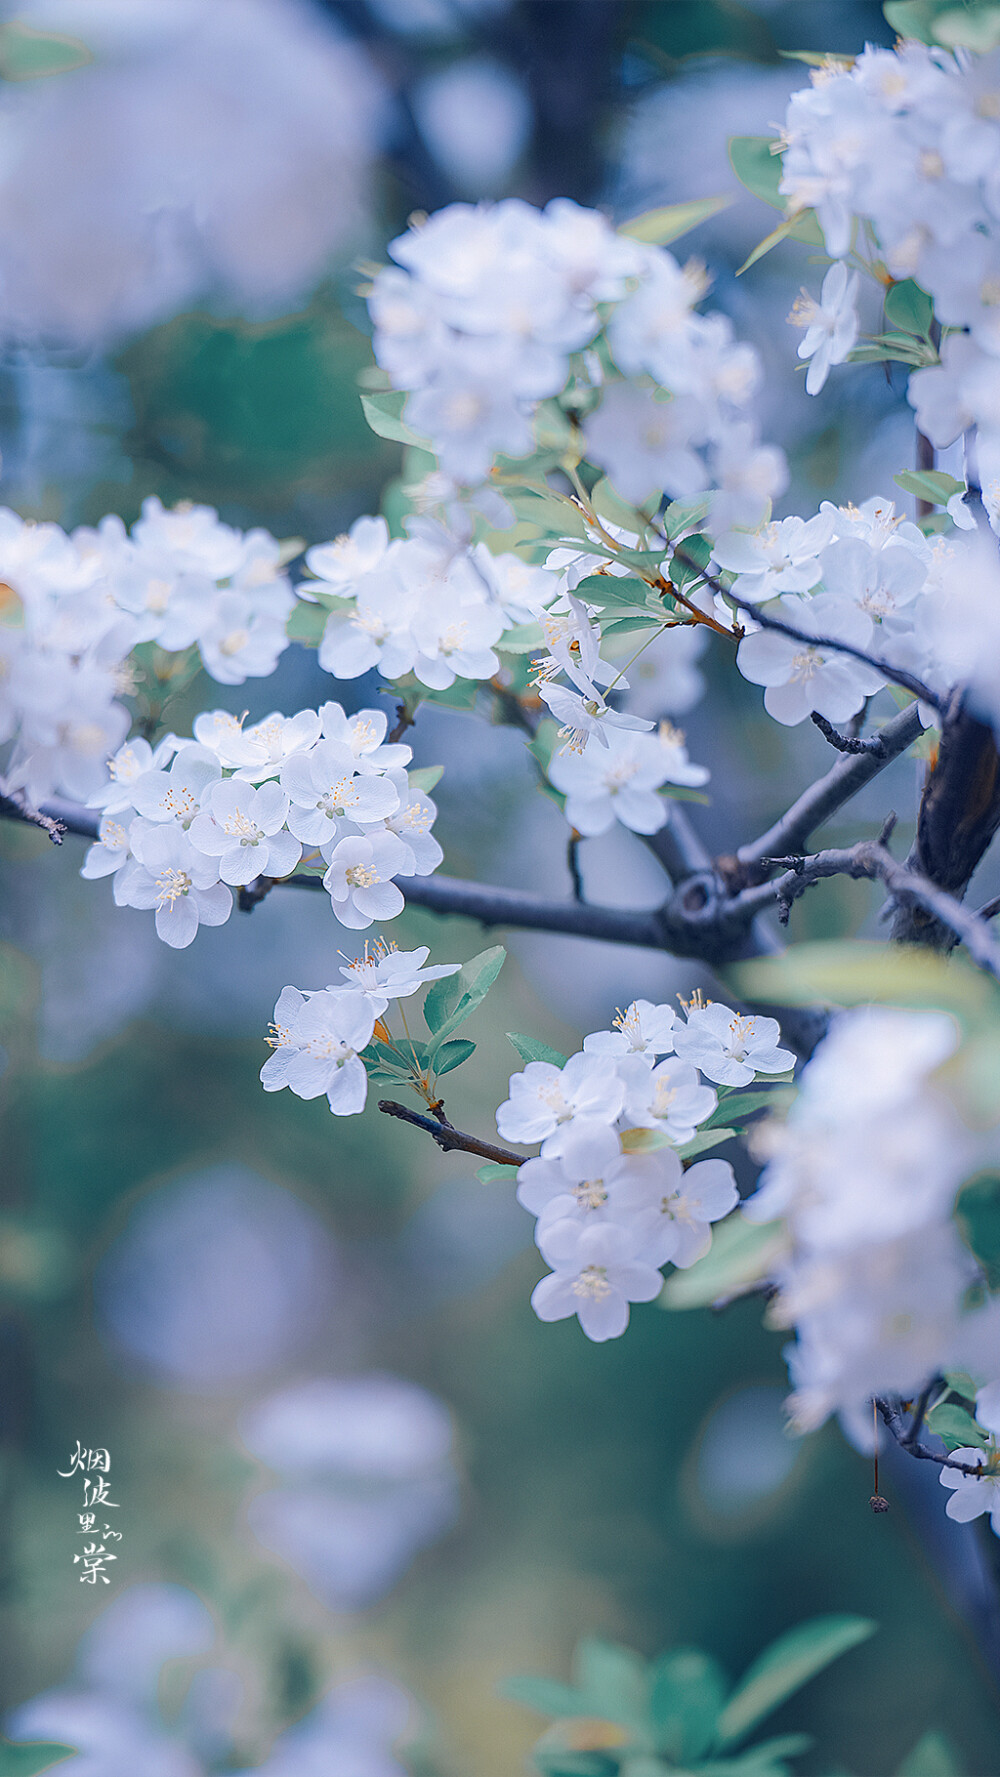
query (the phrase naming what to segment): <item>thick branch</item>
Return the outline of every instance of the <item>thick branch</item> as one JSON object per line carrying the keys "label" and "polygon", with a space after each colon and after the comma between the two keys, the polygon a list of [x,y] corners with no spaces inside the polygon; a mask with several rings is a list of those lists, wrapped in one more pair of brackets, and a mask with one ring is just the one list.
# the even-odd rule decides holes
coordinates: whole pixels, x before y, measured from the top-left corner
{"label": "thick branch", "polygon": [[846,755],[871,755],[878,758],[884,758],[884,745],[880,734],[863,737],[842,734],[825,718],[814,710],[809,718],[831,745],[839,752]]}
{"label": "thick branch", "polygon": [[824,823],[918,738],[923,728],[916,704],[911,704],[888,722],[879,733],[883,751],[879,755],[865,754],[839,760],[825,775],[803,792],[780,819],[756,839],[739,848],[735,856],[747,880],[753,882],[765,857],[802,853],[812,833]]}
{"label": "thick branch", "polygon": [[[992,727],[967,710],[964,690],[954,690],[943,713],[940,747],[927,777],[919,809],[916,836],[906,863],[916,872],[957,899],[962,899],[974,872],[1000,824],[1000,760]],[[894,923],[892,936],[899,941],[939,948],[947,948],[954,925],[933,912],[926,903],[902,908]]]}
{"label": "thick branch", "polygon": [[1000,981],[1000,946],[985,921],[944,890],[893,857],[880,841],[862,841],[851,847],[826,850],[809,857],[768,859],[769,864],[787,866],[786,873],[772,882],[744,891],[736,900],[758,912],[772,896],[785,920],[792,902],[819,880],[839,875],[883,881],[894,899],[905,906],[918,908],[960,940],[978,965]]}
{"label": "thick branch", "polygon": [[526,1157],[462,1132],[449,1123],[441,1111],[436,1117],[415,1112],[395,1101],[381,1100],[377,1102],[379,1111],[422,1129],[429,1133],[443,1151],[462,1151],[472,1153],[495,1163],[520,1167]]}

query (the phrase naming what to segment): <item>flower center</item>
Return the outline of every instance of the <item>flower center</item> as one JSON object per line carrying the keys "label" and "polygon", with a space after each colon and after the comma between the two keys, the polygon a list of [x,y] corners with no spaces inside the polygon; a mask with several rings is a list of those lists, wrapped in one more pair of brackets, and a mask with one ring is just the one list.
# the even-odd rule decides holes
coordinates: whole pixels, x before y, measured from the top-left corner
{"label": "flower center", "polygon": [[155,878],[158,895],[158,906],[169,905],[189,892],[192,886],[192,880],[187,872],[168,866]]}
{"label": "flower center", "polygon": [[585,1211],[597,1210],[603,1207],[607,1201],[608,1193],[602,1178],[583,1180],[573,1187],[572,1193],[579,1208]]}
{"label": "flower center", "polygon": [[611,1292],[611,1287],[607,1280],[606,1266],[590,1265],[582,1270],[572,1285],[572,1291],[578,1297],[596,1300],[605,1299]]}

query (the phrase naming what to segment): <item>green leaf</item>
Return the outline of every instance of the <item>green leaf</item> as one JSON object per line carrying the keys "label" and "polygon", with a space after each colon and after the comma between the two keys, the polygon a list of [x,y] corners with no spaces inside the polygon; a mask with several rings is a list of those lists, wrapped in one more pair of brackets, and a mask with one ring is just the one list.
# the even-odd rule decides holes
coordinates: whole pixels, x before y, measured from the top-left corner
{"label": "green leaf", "polygon": [[678,1649],[661,1655],[653,1664],[651,1671],[650,1715],[654,1725],[656,1747],[675,1760],[695,1760],[708,1751],[714,1740],[717,1720],[728,1688],[722,1670],[712,1658],[699,1649]]}
{"label": "green leaf", "polygon": [[932,1731],[924,1734],[899,1767],[895,1777],[963,1777],[963,1770],[946,1738],[941,1734]]}
{"label": "green leaf", "polygon": [[524,1034],[507,1032],[507,1038],[523,1061],[527,1063],[534,1062],[545,1062],[561,1068],[565,1065],[567,1057],[550,1045]]}
{"label": "green leaf", "polygon": [[773,1109],[787,1103],[787,1094],[777,1087],[758,1091],[735,1091],[724,1095],[717,1108],[701,1127],[711,1129],[724,1120],[727,1124],[736,1119],[744,1119],[762,1109]]}
{"label": "green leaf", "polygon": [[670,558],[669,573],[671,582],[681,590],[687,585],[700,579],[711,558],[712,540],[699,532],[684,538]]}
{"label": "green leaf", "polygon": [[974,1400],[977,1393],[977,1384],[967,1372],[955,1370],[946,1370],[943,1374],[948,1387],[956,1394],[968,1400]]}
{"label": "green leaf", "polygon": [[781,1636],[753,1663],[730,1697],[719,1719],[718,1741],[721,1746],[730,1746],[743,1739],[753,1727],[834,1660],[871,1636],[878,1626],[868,1619],[847,1615],[830,1615],[812,1619]]}
{"label": "green leaf", "polygon": [[440,1046],[430,1045],[430,1060],[435,1073],[439,1075],[452,1071],[470,1058],[475,1051],[476,1044],[466,1039],[454,1039],[445,1042]]}
{"label": "green leaf", "polygon": [[519,1169],[515,1166],[499,1163],[488,1163],[477,1169],[476,1175],[479,1180],[486,1184],[497,1182],[513,1182],[516,1178]]}
{"label": "green leaf", "polygon": [[631,1727],[644,1721],[647,1703],[647,1685],[646,1662],[634,1650],[590,1636],[578,1642],[573,1661],[573,1677],[587,1712]]}
{"label": "green leaf", "polygon": [[908,333],[893,332],[871,336],[852,349],[848,356],[848,362],[866,362],[893,361],[920,367],[936,364],[939,360],[936,347]]}
{"label": "green leaf", "polygon": [[739,277],[785,239],[793,238],[815,247],[825,248],[825,237],[812,209],[804,209],[788,216],[760,241],[735,274]]}
{"label": "green leaf", "polygon": [[1000,6],[976,4],[946,7],[934,20],[932,29],[937,42],[949,48],[964,47],[980,54],[986,53],[1000,44]]}
{"label": "green leaf", "polygon": [[983,1268],[990,1290],[1000,1289],[1000,1177],[990,1174],[977,1177],[964,1186],[958,1197],[955,1213],[964,1239]]}
{"label": "green leaf", "polygon": [[625,636],[664,627],[663,620],[652,615],[637,612],[633,615],[616,618],[601,622],[601,636]]}
{"label": "green leaf", "polygon": [[780,956],[736,964],[725,970],[725,977],[745,999],[767,1003],[848,1005],[878,1002],[899,1005],[942,1008],[969,1023],[991,1022],[996,1015],[996,996],[987,978],[957,956],[947,958],[926,950],[858,940],[815,943],[793,946]]}
{"label": "green leaf", "polygon": [[0,1777],[35,1777],[39,1773],[47,1771],[56,1764],[76,1754],[78,1749],[58,1743],[25,1743],[16,1745],[5,1741],[0,1741]]}
{"label": "green leaf", "polygon": [[619,233],[644,242],[661,246],[666,245],[730,206],[735,200],[731,194],[693,200],[653,209],[636,216],[619,225]]}
{"label": "green leaf", "polygon": [[781,139],[762,136],[736,136],[729,139],[728,148],[729,159],[736,177],[753,194],[772,207],[784,211],[787,202],[778,189],[782,174],[782,159],[780,153],[771,151]]}
{"label": "green leaf", "polygon": [[445,768],[440,765],[408,770],[408,777],[410,786],[425,794],[430,794],[442,777]]}
{"label": "green leaf", "polygon": [[[602,476],[590,491],[590,504],[599,516],[626,531],[641,534],[650,520],[650,512],[634,506],[621,497],[606,478]],[[647,508],[651,507],[655,512],[656,501],[647,501]]]}
{"label": "green leaf", "polygon": [[380,437],[424,449],[428,448],[428,441],[414,432],[405,421],[403,417],[407,396],[405,391],[390,390],[373,394],[361,391],[360,398],[365,417],[370,429]]}
{"label": "green leaf", "polygon": [[912,278],[893,283],[887,292],[884,301],[884,310],[886,318],[894,328],[922,337],[928,337],[934,317],[933,300]]}
{"label": "green leaf", "polygon": [[645,606],[651,590],[644,581],[607,574],[594,574],[581,581],[575,589],[575,595],[596,606],[603,607],[619,605],[640,608]]}
{"label": "green leaf", "polygon": [[709,1306],[716,1301],[729,1300],[755,1288],[769,1277],[787,1248],[787,1235],[783,1223],[752,1224],[737,1212],[713,1228],[713,1241],[709,1252],[688,1269],[674,1271],[668,1278],[659,1298],[661,1305],[670,1310],[680,1311]]}
{"label": "green leaf", "polygon": [[940,471],[904,471],[894,476],[897,485],[916,497],[936,505],[946,506],[950,498],[965,491],[966,483]]}
{"label": "green leaf", "polygon": [[890,27],[902,38],[913,38],[929,44],[934,42],[933,21],[937,13],[942,10],[941,0],[884,0],[883,12]]}
{"label": "green leaf", "polygon": [[499,652],[522,654],[530,654],[539,652],[543,648],[544,640],[541,627],[538,623],[526,623],[513,626],[505,632],[495,645]]}
{"label": "green leaf", "polygon": [[0,78],[9,81],[24,81],[71,71],[93,61],[93,55],[84,42],[72,36],[35,29],[17,19],[0,26]]}
{"label": "green leaf", "polygon": [[318,647],[322,639],[330,613],[329,608],[323,605],[300,601],[296,603],[286,623],[286,632],[290,641],[299,643],[304,646],[314,648]]}
{"label": "green leaf", "polygon": [[926,1423],[929,1430],[944,1440],[949,1449],[968,1447],[986,1447],[989,1438],[970,1412],[954,1403],[944,1403],[933,1408],[926,1416]]}
{"label": "green leaf", "polygon": [[485,997],[503,965],[506,953],[501,945],[483,951],[466,963],[458,973],[433,983],[426,993],[423,1011],[428,1027],[439,1043],[466,1020]]}
{"label": "green leaf", "polygon": [[698,1132],[690,1141],[678,1147],[677,1151],[682,1160],[689,1160],[734,1138],[738,1132],[734,1127],[720,1126],[710,1130],[706,1129]]}
{"label": "green leaf", "polygon": [[525,1675],[512,1677],[497,1685],[498,1693],[501,1697],[556,1719],[578,1716],[585,1712],[585,1703],[579,1691],[573,1687],[544,1677]]}
{"label": "green leaf", "polygon": [[690,499],[671,502],[664,513],[662,523],[667,537],[672,540],[700,524],[707,516],[710,506],[710,501],[705,495]]}

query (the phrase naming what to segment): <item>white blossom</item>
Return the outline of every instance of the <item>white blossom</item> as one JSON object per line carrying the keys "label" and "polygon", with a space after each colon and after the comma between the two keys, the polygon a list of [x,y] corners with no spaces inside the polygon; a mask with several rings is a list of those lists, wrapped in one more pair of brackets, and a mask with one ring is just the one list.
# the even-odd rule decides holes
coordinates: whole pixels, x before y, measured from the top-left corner
{"label": "white blossom", "polygon": [[405,848],[394,834],[384,831],[374,833],[369,837],[346,836],[329,849],[328,866],[322,883],[330,894],[335,914],[343,925],[361,930],[377,920],[393,918],[403,910],[404,898],[392,878],[404,871],[407,860]]}
{"label": "white blossom", "polygon": [[702,785],[709,778],[707,769],[688,763],[682,736],[665,725],[656,733],[629,733],[617,728],[610,730],[604,748],[587,747],[583,752],[568,751],[554,754],[547,769],[550,782],[566,795],[565,815],[570,825],[585,837],[606,832],[616,820],[633,831],[648,834],[658,831],[667,820],[666,804],[657,792],[665,783]]}
{"label": "white blossom", "polygon": [[275,1091],[287,1086],[296,1096],[308,1100],[325,1094],[334,1115],[354,1115],[364,1109],[367,1093],[367,1074],[359,1053],[371,1042],[376,1014],[368,995],[347,989],[328,988],[307,994],[287,985],[277,1001],[269,1040],[274,1051],[259,1075],[266,1091]]}
{"label": "white blossom", "polygon": [[157,935],[172,948],[185,948],[193,941],[200,923],[211,926],[225,923],[232,909],[232,890],[220,881],[216,862],[196,850],[186,832],[173,822],[154,826],[146,822],[141,829],[134,824],[130,836],[134,857],[115,875],[114,894],[116,904],[154,910]]}
{"label": "white blossom", "polygon": [[820,594],[807,601],[784,595],[770,613],[802,633],[800,640],[763,628],[743,637],[737,653],[737,667],[748,681],[765,686],[764,707],[775,720],[789,727],[805,721],[814,710],[836,724],[849,720],[886,681],[874,666],[809,638],[828,638],[865,650],[872,646],[872,621],[860,608],[833,594]]}
{"label": "white blossom", "polygon": [[497,1110],[497,1128],[503,1139],[531,1143],[541,1140],[544,1157],[560,1154],[567,1138],[581,1122],[612,1124],[621,1112],[624,1100],[624,1087],[615,1070],[601,1057],[580,1053],[571,1057],[561,1069],[548,1062],[529,1062],[523,1071],[510,1076],[509,1097]]}
{"label": "white blossom", "polygon": [[378,1018],[388,1009],[390,999],[408,997],[428,983],[457,973],[462,965],[456,964],[426,966],[430,948],[424,946],[409,952],[399,951],[395,945],[381,938],[371,945],[366,940],[364,954],[340,968],[340,973],[351,989],[364,995]]}
{"label": "white blossom", "polygon": [[554,1269],[535,1286],[530,1303],[539,1319],[550,1322],[577,1315],[586,1337],[599,1342],[622,1335],[629,1322],[629,1303],[653,1301],[662,1287],[661,1273],[637,1254],[637,1237],[630,1231],[611,1223],[579,1227],[565,1220],[553,1224],[538,1241],[544,1258]]}
{"label": "white blossom", "polygon": [[792,309],[789,319],[795,326],[806,329],[797,354],[800,359],[810,360],[806,381],[807,394],[818,395],[826,382],[830,368],[843,362],[857,340],[859,325],[856,307],[859,273],[849,274],[844,261],[838,261],[826,273],[818,302],[804,290]]}
{"label": "white blossom", "polygon": [[695,1067],[673,1055],[651,1069],[641,1056],[626,1056],[616,1064],[625,1089],[624,1113],[627,1126],[659,1130],[673,1145],[682,1146],[693,1138],[697,1126],[711,1116],[717,1106],[718,1098],[714,1090],[702,1084]]}
{"label": "white blossom", "polygon": [[222,881],[235,886],[247,884],[263,874],[281,878],[290,874],[301,857],[302,845],[284,826],[289,807],[288,797],[272,779],[258,789],[236,778],[212,785],[202,810],[188,828],[191,841],[201,853],[218,860],[217,869]]}
{"label": "white blossom", "polygon": [[746,1085],[759,1073],[783,1073],[793,1068],[796,1060],[794,1053],[779,1046],[780,1030],[777,1020],[757,1015],[739,1015],[721,1003],[711,1002],[703,1006],[692,1005],[687,1012],[686,1022],[678,1025],[673,1039],[676,1054],[695,1065],[708,1079],[730,1086]]}

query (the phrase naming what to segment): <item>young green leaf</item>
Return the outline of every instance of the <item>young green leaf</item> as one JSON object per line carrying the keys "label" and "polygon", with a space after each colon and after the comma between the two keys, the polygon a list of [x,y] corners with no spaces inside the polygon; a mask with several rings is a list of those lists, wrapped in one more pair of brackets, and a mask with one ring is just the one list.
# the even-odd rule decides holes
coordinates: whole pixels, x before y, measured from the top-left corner
{"label": "young green leaf", "polygon": [[488,1163],[477,1169],[476,1175],[479,1180],[485,1184],[497,1182],[515,1182],[518,1168],[514,1166],[497,1163]]}
{"label": "young green leaf", "polygon": [[735,201],[732,195],[726,194],[715,197],[703,198],[661,207],[640,214],[619,225],[619,233],[650,244],[663,246],[668,244],[731,205]]}
{"label": "young green leaf", "polygon": [[818,942],[794,946],[780,956],[731,965],[724,974],[743,998],[775,1004],[860,1004],[872,1001],[898,1005],[935,1007],[947,1010],[970,1025],[996,1018],[997,993],[985,976],[957,956],[945,958],[930,951],[860,940]]}
{"label": "young green leaf", "polygon": [[773,1109],[787,1102],[787,1094],[778,1089],[773,1088],[769,1090],[735,1091],[724,1094],[719,1105],[701,1127],[711,1130],[724,1122],[728,1124],[744,1120],[761,1109]]}
{"label": "young green leaf", "polygon": [[551,1046],[539,1040],[523,1034],[507,1032],[508,1040],[525,1063],[536,1062],[546,1062],[562,1068],[566,1063],[567,1057]]}
{"label": "young green leaf", "polygon": [[507,954],[501,945],[483,951],[466,963],[458,973],[435,982],[427,991],[424,1003],[424,1017],[429,1029],[439,1042],[449,1035],[463,1023],[483,1000],[500,971]]}
{"label": "young green leaf", "polygon": [[894,283],[888,290],[884,302],[884,310],[886,318],[894,328],[922,337],[928,337],[934,316],[932,298],[911,278]]}
{"label": "young green leaf", "polygon": [[948,1741],[941,1734],[931,1731],[924,1735],[899,1766],[895,1777],[965,1777],[964,1769],[956,1757]]}
{"label": "young green leaf", "polygon": [[388,390],[384,392],[372,393],[361,392],[360,398],[366,420],[371,430],[379,436],[388,440],[426,449],[428,442],[413,431],[403,417],[406,399],[406,391]]}
{"label": "young green leaf", "polygon": [[699,1131],[691,1140],[679,1147],[677,1151],[682,1160],[688,1160],[712,1149],[735,1137],[737,1130],[727,1125]]}
{"label": "young green leaf", "polygon": [[719,1718],[718,1743],[720,1747],[730,1747],[743,1739],[752,1728],[833,1661],[871,1636],[878,1626],[868,1619],[847,1615],[830,1615],[813,1619],[785,1633],[759,1656],[735,1688]]}
{"label": "young green leaf", "polygon": [[577,1689],[557,1681],[531,1675],[517,1675],[503,1681],[497,1687],[499,1696],[556,1719],[570,1718],[584,1714],[586,1707],[585,1699]]}
{"label": "young green leaf", "polygon": [[780,138],[757,136],[736,136],[729,139],[728,148],[729,160],[738,179],[751,193],[774,208],[785,211],[786,201],[778,189],[782,174],[781,154],[773,151],[779,144]]}
{"label": "young green leaf", "polygon": [[926,1421],[928,1429],[945,1442],[949,1449],[969,1447],[985,1447],[989,1441],[986,1434],[970,1412],[955,1403],[944,1403],[927,1412]]}
{"label": "young green leaf", "polygon": [[578,1643],[573,1660],[573,1679],[585,1703],[585,1712],[633,1727],[644,1723],[647,1703],[646,1662],[632,1649],[589,1636]]}
{"label": "young green leaf", "polygon": [[575,595],[598,607],[621,606],[644,607],[652,591],[644,581],[607,574],[596,574],[586,577],[575,589]]}
{"label": "young green leaf", "polygon": [[410,785],[425,794],[430,794],[442,777],[445,766],[437,765],[410,770],[408,774]]}
{"label": "young green leaf", "polygon": [[439,1046],[431,1044],[429,1059],[435,1073],[440,1075],[451,1071],[469,1059],[474,1052],[476,1045],[467,1039],[452,1039],[444,1042]]}
{"label": "young green leaf", "polygon": [[919,471],[904,471],[894,476],[896,483],[908,493],[937,505],[945,506],[954,495],[965,491],[965,483],[941,471],[923,470]]}
{"label": "young green leaf", "polygon": [[321,642],[330,613],[328,607],[300,600],[297,601],[286,622],[286,633],[290,641],[312,648],[317,648]]}
{"label": "young green leaf", "polygon": [[53,1766],[74,1755],[78,1749],[61,1744],[40,1742],[16,1744],[0,1740],[0,1777],[36,1777],[40,1773],[49,1771]]}
{"label": "young green leaf", "polygon": [[716,1301],[729,1300],[756,1288],[770,1276],[787,1248],[787,1234],[782,1223],[751,1224],[737,1212],[713,1228],[713,1241],[709,1252],[688,1269],[674,1271],[667,1279],[658,1301],[665,1309],[680,1311],[709,1306]]}
{"label": "young green leaf", "polygon": [[727,1688],[725,1677],[717,1662],[700,1650],[685,1648],[668,1652],[654,1662],[651,1669],[650,1714],[654,1726],[656,1747],[676,1761],[697,1760],[709,1750],[714,1740],[718,1716],[724,1702]]}

